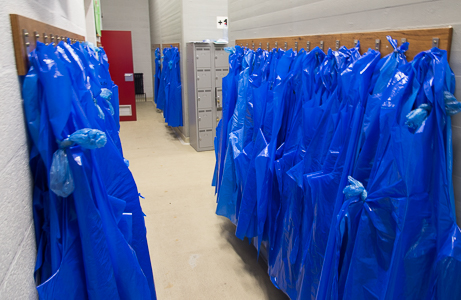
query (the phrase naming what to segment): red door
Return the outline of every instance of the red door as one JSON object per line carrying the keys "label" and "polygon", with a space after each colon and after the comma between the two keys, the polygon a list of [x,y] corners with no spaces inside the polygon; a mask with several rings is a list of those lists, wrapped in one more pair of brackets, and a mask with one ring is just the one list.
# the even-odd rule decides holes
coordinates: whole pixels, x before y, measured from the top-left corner
{"label": "red door", "polygon": [[108,57],[110,74],[112,79],[119,88],[120,117],[120,121],[137,121],[136,112],[135,87],[134,82],[133,59],[132,48],[131,31],[120,31],[102,30],[101,35],[101,43]]}

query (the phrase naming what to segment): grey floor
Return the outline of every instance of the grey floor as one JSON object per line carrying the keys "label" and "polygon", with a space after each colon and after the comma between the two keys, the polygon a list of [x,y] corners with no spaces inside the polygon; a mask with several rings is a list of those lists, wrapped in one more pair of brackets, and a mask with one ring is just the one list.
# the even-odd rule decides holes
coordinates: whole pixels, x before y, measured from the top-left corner
{"label": "grey floor", "polygon": [[215,160],[213,151],[197,152],[190,146],[180,142],[171,130],[165,125],[162,114],[156,112],[153,101],[137,102],[138,122],[122,122],[120,132],[125,156],[130,162],[130,167],[138,186],[139,192],[146,198],[140,200],[146,217],[147,233],[158,300],[193,299],[288,299],[284,294],[273,286],[266,272],[266,266],[261,261],[257,262],[257,253],[253,246],[236,238],[234,234],[235,226],[225,218],[215,215],[216,201],[211,183]]}

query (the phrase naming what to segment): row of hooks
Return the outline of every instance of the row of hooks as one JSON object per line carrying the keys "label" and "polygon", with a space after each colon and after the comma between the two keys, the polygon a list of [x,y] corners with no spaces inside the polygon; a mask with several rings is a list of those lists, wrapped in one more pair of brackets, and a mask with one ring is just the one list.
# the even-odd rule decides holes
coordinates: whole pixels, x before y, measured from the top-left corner
{"label": "row of hooks", "polygon": [[[62,40],[63,41],[67,41],[68,38],[70,39],[72,43],[77,42],[82,42],[82,40],[67,37],[68,36],[62,36],[50,34],[43,33],[41,36],[40,33],[34,30],[33,37],[35,40],[35,42],[40,41],[47,45],[50,43],[54,43],[54,42],[58,43]],[[30,46],[29,38],[30,36],[29,32],[25,29],[22,29],[23,33],[24,43],[26,47]]]}
{"label": "row of hooks", "polygon": [[[432,39],[432,47],[438,47],[439,45],[440,39],[436,37]],[[381,44],[381,39],[376,39],[375,42],[375,50],[379,52]],[[306,45],[306,49],[308,53],[311,49],[311,42],[307,40]],[[340,47],[340,40],[336,40],[335,45],[335,50],[338,50]],[[319,46],[319,47],[323,52],[324,48],[324,41],[320,41]],[[288,48],[288,43],[284,41],[284,50],[286,51]],[[270,44],[268,41],[266,44],[266,50],[269,51],[270,49]],[[293,50],[298,51],[298,42],[295,42],[295,46]],[[278,43],[278,42],[275,42],[274,48],[279,50]],[[406,38],[402,38],[401,41],[402,44],[408,41]],[[253,41],[252,45],[252,49],[255,50],[255,44]],[[355,41],[354,39],[354,45],[356,46],[358,42],[357,38]],[[259,48],[263,49],[262,43],[260,42],[259,44]],[[247,42],[246,44],[246,48],[249,48],[249,44]],[[240,46],[243,47],[243,45],[241,42]]]}

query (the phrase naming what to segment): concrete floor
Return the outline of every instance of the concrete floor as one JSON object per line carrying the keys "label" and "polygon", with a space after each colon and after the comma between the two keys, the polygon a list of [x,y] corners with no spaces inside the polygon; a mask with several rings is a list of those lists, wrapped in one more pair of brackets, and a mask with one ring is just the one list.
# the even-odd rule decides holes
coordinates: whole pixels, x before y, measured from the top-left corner
{"label": "concrete floor", "polygon": [[138,122],[121,122],[121,138],[125,156],[130,162],[130,167],[138,186],[139,192],[146,198],[140,200],[146,217],[147,233],[158,300],[189,299],[259,299],[288,299],[282,292],[274,287],[267,274],[265,264],[257,261],[257,253],[254,247],[235,237],[235,226],[228,220],[215,214],[216,200],[211,184],[215,161],[214,151],[196,152],[191,146],[182,144],[165,124],[162,114],[156,112],[153,102],[137,102]]}

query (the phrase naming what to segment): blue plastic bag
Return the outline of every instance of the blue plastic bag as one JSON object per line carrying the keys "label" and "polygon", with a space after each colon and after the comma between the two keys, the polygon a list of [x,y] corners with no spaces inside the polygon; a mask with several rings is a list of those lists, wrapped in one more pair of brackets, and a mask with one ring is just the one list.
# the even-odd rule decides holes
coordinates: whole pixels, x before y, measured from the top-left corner
{"label": "blue plastic bag", "polygon": [[[35,275],[40,299],[60,299],[64,298],[79,299],[156,299],[145,233],[144,218],[139,203],[136,186],[119,150],[107,132],[115,130],[118,124],[106,122],[112,118],[108,109],[105,113],[105,121],[98,118],[92,95],[100,90],[101,83],[92,81],[101,78],[99,71],[105,68],[94,66],[91,77],[85,76],[88,58],[94,57],[93,63],[101,63],[88,49],[76,45],[69,47],[63,42],[56,48],[39,43],[30,56],[32,66],[24,82],[24,101],[27,121],[33,142],[30,164],[35,178],[34,189],[34,218],[38,250]],[[49,189],[51,177],[52,153],[59,150],[59,146],[67,150],[58,153],[66,153],[70,172],[73,176],[75,190],[64,201]],[[79,55],[70,55],[72,51],[81,51]],[[88,149],[84,151],[80,145],[85,145]],[[90,83],[84,78],[91,78]]]}

